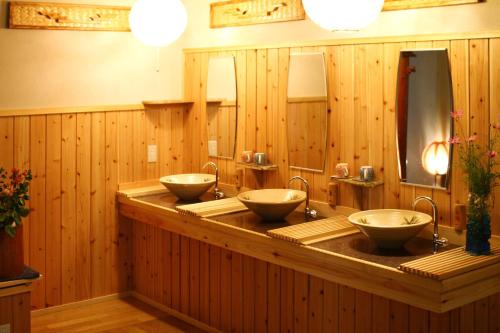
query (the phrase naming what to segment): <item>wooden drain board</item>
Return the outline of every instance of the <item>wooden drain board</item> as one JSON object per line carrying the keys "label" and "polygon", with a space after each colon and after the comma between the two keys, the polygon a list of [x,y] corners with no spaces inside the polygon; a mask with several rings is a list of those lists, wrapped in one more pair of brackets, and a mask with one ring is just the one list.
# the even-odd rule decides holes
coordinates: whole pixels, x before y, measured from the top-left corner
{"label": "wooden drain board", "polygon": [[236,198],[227,198],[225,199],[215,200],[211,201],[198,203],[194,204],[190,204],[179,206],[175,208],[181,214],[194,216],[201,217],[211,217],[231,213],[244,211],[249,209]]}
{"label": "wooden drain board", "polygon": [[299,244],[307,245],[313,243],[323,240],[340,237],[359,232],[359,230],[348,221],[347,217],[343,216],[336,216],[312,222],[307,222],[291,226],[271,230],[267,231],[267,235],[271,236],[271,237],[288,241]]}
{"label": "wooden drain board", "polygon": [[472,256],[465,251],[464,247],[460,247],[455,249],[405,263],[400,265],[398,268],[404,272],[424,277],[438,280],[442,280],[480,268],[486,266],[500,263],[500,247],[493,248],[491,255],[481,256]]}

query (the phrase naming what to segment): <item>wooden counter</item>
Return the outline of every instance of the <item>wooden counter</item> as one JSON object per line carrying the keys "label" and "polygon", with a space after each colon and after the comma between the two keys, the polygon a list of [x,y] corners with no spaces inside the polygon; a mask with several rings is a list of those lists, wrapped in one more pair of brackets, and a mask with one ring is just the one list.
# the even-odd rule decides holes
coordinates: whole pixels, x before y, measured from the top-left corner
{"label": "wooden counter", "polygon": [[0,282],[0,328],[9,327],[11,333],[29,333],[31,330],[30,326],[31,294],[33,279],[22,279],[20,280],[15,280]]}
{"label": "wooden counter", "polygon": [[[142,201],[139,196],[152,192],[157,193],[161,188],[150,187],[143,190],[122,190],[118,194],[121,215],[181,235],[274,264],[373,294],[438,313],[443,313],[500,292],[500,264],[492,265],[441,281],[415,276],[390,267],[346,256],[310,246],[299,246],[272,238],[260,233],[236,227],[213,220],[180,215],[173,209]],[[349,208],[339,208],[332,213],[349,213]]]}

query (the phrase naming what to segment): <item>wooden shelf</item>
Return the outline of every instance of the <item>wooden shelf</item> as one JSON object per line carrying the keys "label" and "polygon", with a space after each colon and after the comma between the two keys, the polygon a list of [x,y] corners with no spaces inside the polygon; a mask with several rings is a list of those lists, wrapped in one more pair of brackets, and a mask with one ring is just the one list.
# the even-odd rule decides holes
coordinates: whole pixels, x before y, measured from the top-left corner
{"label": "wooden shelf", "polygon": [[331,180],[334,181],[349,184],[355,186],[366,188],[373,188],[384,184],[385,183],[381,180],[367,181],[362,181],[357,178],[351,177],[353,178],[341,178],[331,177]]}
{"label": "wooden shelf", "polygon": [[265,171],[275,171],[278,169],[277,165],[270,164],[266,165],[260,165],[253,163],[236,162],[236,165],[239,167],[256,170]]}
{"label": "wooden shelf", "polygon": [[171,105],[189,105],[194,103],[193,101],[179,100],[159,100],[157,101],[144,101],[142,102],[144,106],[157,107],[159,107]]}

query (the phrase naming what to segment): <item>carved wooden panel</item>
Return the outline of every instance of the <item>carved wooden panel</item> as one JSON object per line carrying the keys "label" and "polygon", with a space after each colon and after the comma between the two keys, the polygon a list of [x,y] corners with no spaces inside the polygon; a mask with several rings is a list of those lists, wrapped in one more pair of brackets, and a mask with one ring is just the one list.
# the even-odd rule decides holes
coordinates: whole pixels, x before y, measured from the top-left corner
{"label": "carved wooden panel", "polygon": [[463,4],[476,3],[483,1],[481,0],[386,0],[383,9],[384,11],[395,10],[411,9],[429,7],[435,7],[442,6]]}
{"label": "carved wooden panel", "polygon": [[231,1],[227,1],[212,3],[210,11],[211,19],[210,27],[212,28],[259,24],[264,23],[279,22],[305,19],[305,13],[301,0],[235,0]]}
{"label": "carved wooden panel", "polygon": [[126,7],[83,5],[56,3],[22,2],[10,2],[9,28],[26,29],[45,29],[68,30],[88,30],[111,31],[130,31],[128,17],[130,8]]}

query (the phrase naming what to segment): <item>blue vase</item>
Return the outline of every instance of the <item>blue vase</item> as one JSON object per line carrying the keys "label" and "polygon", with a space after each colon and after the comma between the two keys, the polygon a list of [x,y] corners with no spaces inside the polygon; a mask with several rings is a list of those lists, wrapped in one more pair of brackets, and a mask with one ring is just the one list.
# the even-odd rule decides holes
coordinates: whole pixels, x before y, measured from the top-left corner
{"label": "blue vase", "polygon": [[484,214],[482,217],[476,220],[469,220],[467,226],[466,241],[466,245],[465,249],[469,254],[477,256],[480,255],[487,255],[491,254],[491,249],[489,240],[491,237],[490,218],[490,214]]}

